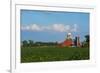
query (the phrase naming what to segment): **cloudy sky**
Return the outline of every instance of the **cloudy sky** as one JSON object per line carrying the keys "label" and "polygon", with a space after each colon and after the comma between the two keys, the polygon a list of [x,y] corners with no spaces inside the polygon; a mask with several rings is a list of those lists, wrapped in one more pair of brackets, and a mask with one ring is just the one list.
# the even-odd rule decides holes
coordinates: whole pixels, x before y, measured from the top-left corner
{"label": "cloudy sky", "polygon": [[21,27],[21,40],[31,40],[38,41],[51,42],[55,41],[53,42],[57,41],[59,42],[65,40],[66,36],[68,32],[71,32],[72,34],[73,40],[75,37],[76,36],[80,36],[81,40],[84,40],[84,36],[87,34],[89,34],[89,13],[71,12],[58,12],[44,11],[28,10],[21,10],[21,23],[20,21]]}

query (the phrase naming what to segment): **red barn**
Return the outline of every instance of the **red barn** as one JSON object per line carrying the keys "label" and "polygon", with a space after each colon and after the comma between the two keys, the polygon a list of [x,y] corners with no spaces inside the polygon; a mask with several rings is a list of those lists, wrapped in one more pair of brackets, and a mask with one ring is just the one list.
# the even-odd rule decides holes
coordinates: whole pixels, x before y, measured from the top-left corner
{"label": "red barn", "polygon": [[68,46],[69,47],[73,45],[73,41],[70,39],[68,39],[64,41],[61,45],[65,47]]}
{"label": "red barn", "polygon": [[69,33],[67,34],[67,38],[63,43],[62,41],[61,46],[66,47],[68,46],[69,47],[73,45],[72,37],[71,33]]}

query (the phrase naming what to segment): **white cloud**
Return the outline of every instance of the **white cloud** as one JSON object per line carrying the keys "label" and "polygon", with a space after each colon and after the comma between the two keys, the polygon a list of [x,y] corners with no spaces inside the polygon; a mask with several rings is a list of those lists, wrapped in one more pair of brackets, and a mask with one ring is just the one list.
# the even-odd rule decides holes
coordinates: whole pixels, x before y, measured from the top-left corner
{"label": "white cloud", "polygon": [[31,28],[28,26],[21,26],[21,29],[24,30],[29,30]]}
{"label": "white cloud", "polygon": [[52,27],[53,30],[56,31],[61,32],[65,32],[65,30],[66,30],[64,25],[62,24],[53,24]]}
{"label": "white cloud", "polygon": [[41,26],[37,24],[30,24],[32,25],[28,25],[24,26],[26,25],[20,27],[22,28],[20,29],[24,30],[37,31],[49,31],[62,32],[77,32],[78,28],[78,25],[77,24],[71,25],[58,24],[54,24],[47,26]]}
{"label": "white cloud", "polygon": [[41,26],[36,25],[38,24],[33,24],[32,26],[31,24],[31,28],[30,26],[31,30],[36,31],[41,31],[42,30]]}
{"label": "white cloud", "polygon": [[72,32],[77,32],[78,30],[78,26],[79,25],[75,24],[73,26]]}
{"label": "white cloud", "polygon": [[30,24],[32,25],[21,26],[22,31],[23,30],[27,30],[36,31],[41,31],[42,30],[41,26],[40,26],[36,24]]}

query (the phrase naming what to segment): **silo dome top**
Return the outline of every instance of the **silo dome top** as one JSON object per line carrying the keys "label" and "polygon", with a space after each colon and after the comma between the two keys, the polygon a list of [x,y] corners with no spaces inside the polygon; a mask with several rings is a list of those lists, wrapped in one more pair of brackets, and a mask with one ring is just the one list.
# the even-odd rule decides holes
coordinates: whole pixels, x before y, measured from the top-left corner
{"label": "silo dome top", "polygon": [[71,35],[71,33],[68,33],[68,35]]}

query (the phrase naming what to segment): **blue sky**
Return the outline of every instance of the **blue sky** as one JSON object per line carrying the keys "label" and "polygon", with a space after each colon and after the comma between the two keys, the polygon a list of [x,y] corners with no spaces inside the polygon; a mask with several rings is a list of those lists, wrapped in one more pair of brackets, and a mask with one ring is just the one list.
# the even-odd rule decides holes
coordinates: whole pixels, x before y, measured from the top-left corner
{"label": "blue sky", "polygon": [[89,34],[89,13],[75,12],[60,12],[48,11],[44,11],[28,10],[21,10],[21,23],[20,21],[21,27],[21,40],[28,40],[39,41],[48,42],[52,42],[59,41],[57,42],[64,41],[66,38],[66,36],[68,32],[71,32],[74,40],[75,36],[80,36],[81,41],[85,40],[84,39],[84,36],[88,34]]}

